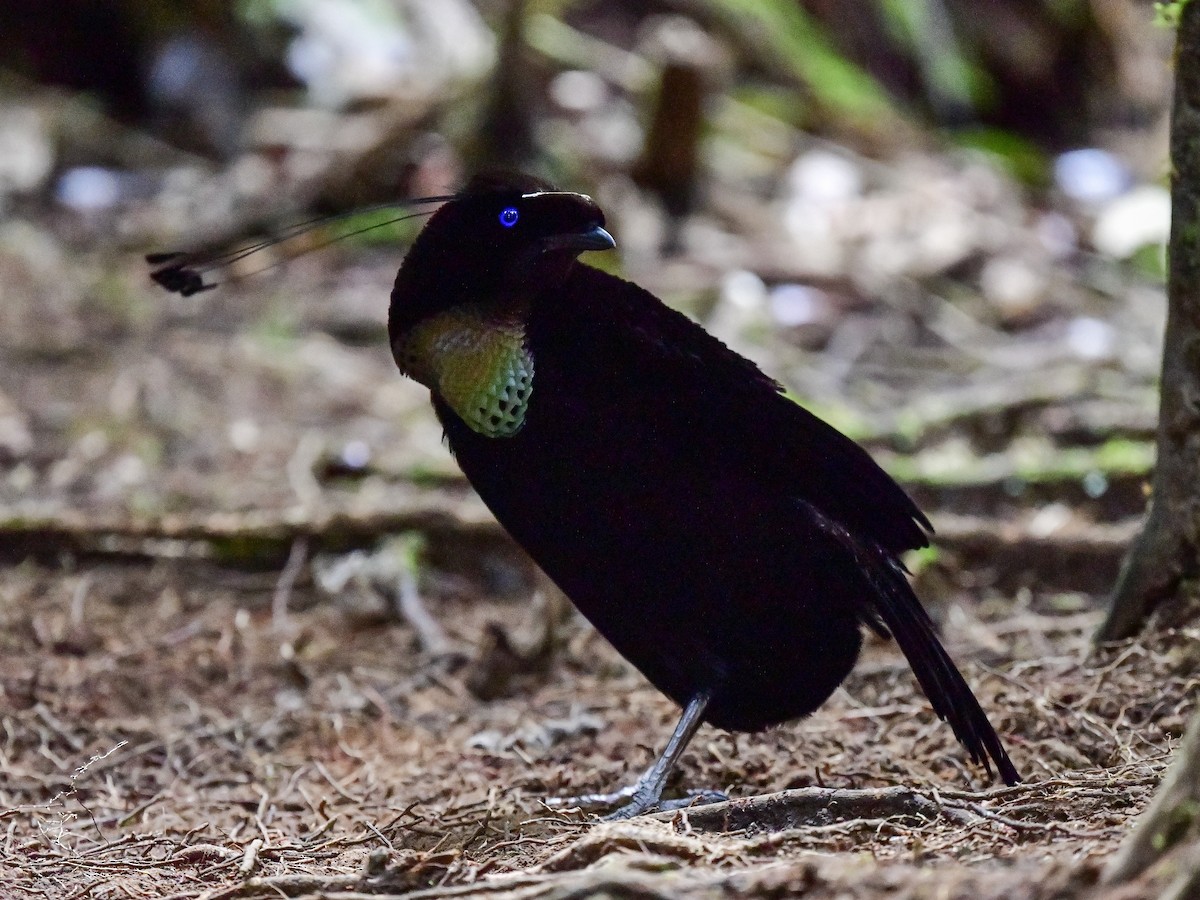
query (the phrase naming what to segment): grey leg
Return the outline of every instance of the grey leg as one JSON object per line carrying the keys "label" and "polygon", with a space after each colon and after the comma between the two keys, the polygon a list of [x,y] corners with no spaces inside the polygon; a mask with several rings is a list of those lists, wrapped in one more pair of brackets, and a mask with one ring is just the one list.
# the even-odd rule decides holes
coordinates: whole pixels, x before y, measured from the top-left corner
{"label": "grey leg", "polygon": [[[604,818],[608,820],[626,819],[639,815],[658,806],[667,778],[701,723],[703,714],[711,695],[706,692],[697,695],[689,701],[664,751],[658,759],[634,784],[610,793],[585,795],[567,800],[550,801],[552,805],[612,806],[626,799],[631,801]],[[714,792],[700,792],[699,796],[708,800],[721,798]]]}

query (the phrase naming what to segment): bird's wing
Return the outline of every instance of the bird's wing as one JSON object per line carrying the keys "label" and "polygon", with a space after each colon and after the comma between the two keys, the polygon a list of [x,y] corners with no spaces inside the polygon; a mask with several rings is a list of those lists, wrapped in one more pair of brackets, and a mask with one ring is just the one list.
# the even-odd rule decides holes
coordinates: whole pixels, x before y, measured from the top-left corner
{"label": "bird's wing", "polygon": [[[896,638],[938,716],[946,720],[972,757],[989,768],[993,762],[1007,784],[1019,777],[981,707],[937,637],[932,623],[908,583],[898,557],[904,550],[926,545],[929,523],[899,486],[853,441],[783,396],[779,385],[686,317],[674,311],[638,286],[580,265],[563,292],[556,294],[557,364],[567,369],[594,409],[598,398],[611,408],[595,418],[611,428],[620,421],[619,411],[637,408],[641,426],[654,436],[658,451],[701,476],[726,471],[795,509],[795,516],[842,547],[873,585],[864,594],[859,612],[865,622]],[[766,503],[775,512],[779,503]]]}
{"label": "bird's wing", "polygon": [[687,317],[673,310],[639,286],[580,264],[572,275],[569,291],[582,300],[576,313],[589,321],[571,323],[572,333],[586,334],[594,366],[607,367],[610,383],[634,394],[638,405],[660,418],[664,429],[677,422],[680,447],[715,454],[717,462],[752,470],[771,489],[803,499],[826,516],[893,555],[928,545],[929,522],[907,495],[858,444],[783,395],[781,386]]}

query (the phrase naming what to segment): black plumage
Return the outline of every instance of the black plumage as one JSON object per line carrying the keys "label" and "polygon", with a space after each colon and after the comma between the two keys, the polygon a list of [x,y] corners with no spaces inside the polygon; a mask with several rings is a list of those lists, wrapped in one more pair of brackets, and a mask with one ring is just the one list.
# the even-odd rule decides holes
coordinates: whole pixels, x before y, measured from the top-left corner
{"label": "black plumage", "polygon": [[516,175],[479,178],[432,216],[400,268],[391,300],[389,332],[400,369],[426,383],[457,463],[498,520],[623,656],[686,711],[667,759],[640,781],[627,815],[656,804],[667,772],[700,720],[734,731],[752,731],[810,714],[843,682],[860,652],[863,625],[895,637],[938,715],[947,721],[972,758],[1012,784],[1019,777],[993,728],[938,639],[899,562],[901,552],[927,545],[928,520],[861,447],[790,400],[755,366],[642,288],[576,261],[580,251],[611,246],[601,211],[590,199]]}
{"label": "black plumage", "polygon": [[[898,485],[856,444],[784,396],[777,382],[640,287],[577,262],[579,252],[614,247],[601,210],[585,195],[558,191],[526,175],[486,175],[455,195],[410,201],[413,206],[445,201],[422,230],[398,272],[389,310],[390,347],[401,371],[428,386],[451,448],[470,482],[503,525],[606,638],[656,686],[685,708],[663,755],[632,787],[590,799],[631,801],[614,815],[630,816],[657,805],[668,774],[701,722],[736,731],[754,731],[811,713],[844,681],[860,652],[863,625],[896,638],[937,714],[947,722],[973,759],[1011,784],[1020,778],[982,709],[940,643],[898,560],[904,551],[926,546],[929,523]],[[152,278],[167,290],[189,295],[212,287],[205,275],[274,241],[263,242],[225,254],[151,254]]]}

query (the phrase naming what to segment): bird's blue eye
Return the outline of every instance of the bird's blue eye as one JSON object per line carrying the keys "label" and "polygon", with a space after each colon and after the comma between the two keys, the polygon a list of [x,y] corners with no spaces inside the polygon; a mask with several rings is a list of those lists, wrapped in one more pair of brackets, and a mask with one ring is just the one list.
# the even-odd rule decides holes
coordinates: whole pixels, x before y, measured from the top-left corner
{"label": "bird's blue eye", "polygon": [[513,227],[517,222],[519,218],[519,211],[513,207],[507,207],[500,213],[499,218],[500,224],[507,228]]}

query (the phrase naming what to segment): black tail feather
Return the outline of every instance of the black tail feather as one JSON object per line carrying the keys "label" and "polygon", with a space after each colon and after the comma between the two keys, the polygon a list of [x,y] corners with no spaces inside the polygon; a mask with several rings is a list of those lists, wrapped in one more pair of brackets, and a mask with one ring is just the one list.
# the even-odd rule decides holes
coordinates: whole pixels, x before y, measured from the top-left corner
{"label": "black tail feather", "polygon": [[873,566],[877,589],[875,608],[894,636],[937,715],[949,724],[956,737],[974,761],[980,764],[991,774],[993,761],[1003,783],[1010,785],[1020,782],[1020,776],[978,701],[935,634],[933,624],[917,599],[898,565],[890,559],[881,562],[891,571],[881,571]]}
{"label": "black tail feather", "polygon": [[858,564],[871,580],[874,588],[863,611],[864,621],[878,632],[893,636],[910,664],[922,689],[939,718],[947,722],[972,759],[993,775],[993,762],[1002,781],[1010,785],[1020,782],[1020,776],[978,701],[938,639],[932,622],[910,586],[900,563],[889,551],[880,546],[859,541],[846,529],[805,502],[810,514],[822,530],[836,539],[853,554]]}

